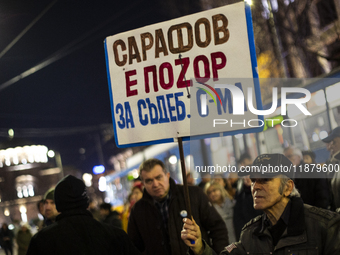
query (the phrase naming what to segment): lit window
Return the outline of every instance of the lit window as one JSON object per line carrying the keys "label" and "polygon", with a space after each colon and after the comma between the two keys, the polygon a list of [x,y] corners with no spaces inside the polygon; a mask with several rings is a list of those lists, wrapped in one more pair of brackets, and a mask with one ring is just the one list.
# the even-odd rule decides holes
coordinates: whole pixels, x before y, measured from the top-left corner
{"label": "lit window", "polygon": [[17,195],[20,199],[21,197],[22,199],[23,195],[21,187],[17,187]]}

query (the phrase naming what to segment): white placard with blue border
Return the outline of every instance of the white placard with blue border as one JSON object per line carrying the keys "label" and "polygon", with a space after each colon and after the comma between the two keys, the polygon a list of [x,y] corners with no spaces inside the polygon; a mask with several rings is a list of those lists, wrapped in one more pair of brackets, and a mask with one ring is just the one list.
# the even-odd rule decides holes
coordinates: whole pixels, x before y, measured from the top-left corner
{"label": "white placard with blue border", "polygon": [[[175,141],[180,136],[183,140],[241,133],[260,132],[264,128],[259,124],[263,117],[252,113],[247,105],[250,97],[254,109],[262,110],[261,94],[258,79],[255,48],[250,7],[243,2],[233,4],[133,30],[108,37],[104,41],[114,131],[117,147],[126,147],[146,145]],[[246,125],[235,124],[236,123],[246,123]],[[230,126],[230,120],[235,123]]]}

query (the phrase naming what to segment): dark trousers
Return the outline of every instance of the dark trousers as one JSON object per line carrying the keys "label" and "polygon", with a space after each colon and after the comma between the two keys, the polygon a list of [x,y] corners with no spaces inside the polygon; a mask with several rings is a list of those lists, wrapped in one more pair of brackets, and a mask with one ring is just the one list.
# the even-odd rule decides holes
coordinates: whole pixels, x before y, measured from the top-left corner
{"label": "dark trousers", "polygon": [[13,248],[11,243],[6,241],[3,245],[2,247],[4,250],[6,254],[7,255],[13,255]]}

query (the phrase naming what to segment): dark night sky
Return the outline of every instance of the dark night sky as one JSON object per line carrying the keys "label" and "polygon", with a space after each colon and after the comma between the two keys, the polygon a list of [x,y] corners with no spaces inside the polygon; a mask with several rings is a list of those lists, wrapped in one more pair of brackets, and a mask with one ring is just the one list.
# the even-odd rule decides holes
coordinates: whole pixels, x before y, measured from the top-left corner
{"label": "dark night sky", "polygon": [[[148,1],[134,0],[118,1],[48,0],[0,0],[0,53],[35,19],[51,5],[50,9],[0,58],[0,144],[8,140],[6,136],[8,128],[13,128],[16,137],[21,137],[34,143],[46,145],[50,149],[60,151],[64,164],[70,164],[80,168],[84,171],[91,169],[93,164],[99,163],[95,150],[95,138],[98,133],[104,138],[99,126],[103,124],[112,124],[109,93],[106,72],[106,68],[103,42],[105,37],[147,25],[170,19],[170,12],[164,11],[158,1]],[[7,82],[42,62],[50,64],[28,76],[6,86]],[[104,144],[104,157],[117,152],[113,139]],[[86,155],[79,155],[79,148],[86,148]],[[88,126],[92,131],[82,131]]]}

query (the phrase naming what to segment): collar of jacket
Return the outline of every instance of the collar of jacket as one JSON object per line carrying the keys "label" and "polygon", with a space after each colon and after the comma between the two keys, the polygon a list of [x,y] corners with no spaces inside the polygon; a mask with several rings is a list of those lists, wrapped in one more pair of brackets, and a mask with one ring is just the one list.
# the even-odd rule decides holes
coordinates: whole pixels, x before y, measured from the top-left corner
{"label": "collar of jacket", "polygon": [[[305,223],[304,208],[302,199],[299,197],[292,197],[291,200],[291,207],[289,220],[287,228],[285,232],[284,231],[284,235],[291,236],[295,236],[303,234],[305,230]],[[259,224],[259,226],[255,228],[253,233],[258,236],[263,235],[265,235],[265,231],[261,231],[262,227],[262,224]]]}
{"label": "collar of jacket", "polygon": [[55,219],[47,219],[47,217],[44,221],[44,225],[47,226],[51,225],[52,224],[57,220]]}
{"label": "collar of jacket", "polygon": [[[171,201],[176,195],[176,184],[174,180],[170,177],[169,180],[171,195],[171,199],[170,197]],[[154,204],[152,196],[148,193],[146,189],[144,188],[143,196],[142,199],[148,201],[150,203]]]}
{"label": "collar of jacket", "polygon": [[87,210],[69,210],[71,211],[67,211],[60,214],[56,217],[56,221],[59,221],[65,218],[73,216],[85,216],[93,218],[91,217],[93,217],[91,213]]}

